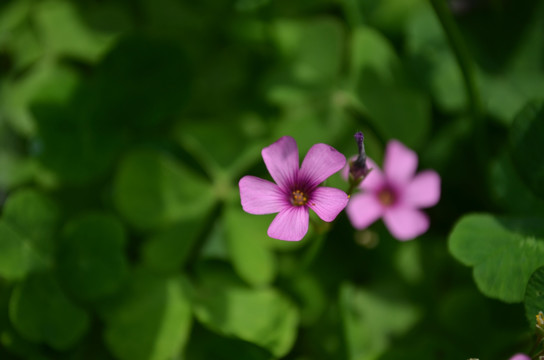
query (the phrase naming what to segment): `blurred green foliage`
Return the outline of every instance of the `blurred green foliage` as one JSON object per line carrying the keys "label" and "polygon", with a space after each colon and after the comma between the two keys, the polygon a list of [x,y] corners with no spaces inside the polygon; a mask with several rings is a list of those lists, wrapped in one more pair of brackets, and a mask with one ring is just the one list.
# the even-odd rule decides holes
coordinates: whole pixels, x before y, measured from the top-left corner
{"label": "blurred green foliage", "polygon": [[[61,359],[175,360],[233,359],[345,360],[508,358],[512,353],[529,350],[536,312],[542,310],[544,197],[542,152],[544,141],[544,5],[536,0],[450,1],[453,17],[468,50],[482,113],[472,111],[463,73],[444,29],[430,3],[424,0],[203,0],[140,0],[132,1],[8,0],[0,3],[0,359]],[[368,155],[380,165],[386,141],[395,137],[419,153],[420,168],[435,168],[442,177],[442,201],[430,211],[431,230],[408,244],[394,240],[380,222],[363,231],[354,231],[343,213],[324,235],[312,230],[300,243],[274,241],[265,234],[272,216],[252,216],[241,211],[237,182],[245,173],[269,178],[259,152],[282,135],[294,136],[302,156],[314,143],[329,143],[350,158],[356,151],[353,133],[364,131]],[[347,184],[336,174],[327,183],[347,190]]]}

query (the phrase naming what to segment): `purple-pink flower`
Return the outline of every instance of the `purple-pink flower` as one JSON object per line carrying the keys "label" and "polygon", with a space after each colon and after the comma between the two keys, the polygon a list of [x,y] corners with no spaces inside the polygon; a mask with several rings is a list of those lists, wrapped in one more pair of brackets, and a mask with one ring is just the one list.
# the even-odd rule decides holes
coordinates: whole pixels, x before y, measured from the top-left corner
{"label": "purple-pink flower", "polygon": [[299,168],[299,156],[296,141],[291,137],[285,136],[262,150],[262,157],[269,172],[276,183],[252,176],[244,176],[239,182],[241,202],[243,210],[251,214],[265,214],[278,213],[268,228],[268,235],[273,238],[291,241],[300,241],[308,231],[309,215],[310,208],[323,220],[330,223],[344,209],[348,201],[347,194],[336,188],[317,186],[329,177],[343,168],[346,162],[345,157],[331,146],[324,144],[317,144],[311,147]]}
{"label": "purple-pink flower", "polygon": [[367,159],[368,167],[372,169],[365,179],[359,186],[361,192],[353,195],[346,209],[349,218],[353,226],[358,229],[364,229],[381,217],[392,235],[399,240],[411,240],[428,230],[429,220],[426,214],[418,209],[434,206],[440,198],[440,177],[435,171],[426,170],[416,174],[418,159],[416,153],[406,147],[398,141],[392,140],[387,145],[384,162],[384,172],[380,170],[372,160]]}
{"label": "purple-pink flower", "polygon": [[521,353],[519,353],[514,355],[508,360],[531,360],[531,359],[528,355]]}

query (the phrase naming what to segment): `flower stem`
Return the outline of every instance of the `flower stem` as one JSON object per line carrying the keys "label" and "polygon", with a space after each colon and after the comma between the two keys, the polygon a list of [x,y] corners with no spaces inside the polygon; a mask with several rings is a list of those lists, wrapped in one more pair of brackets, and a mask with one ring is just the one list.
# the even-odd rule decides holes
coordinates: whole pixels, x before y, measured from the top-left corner
{"label": "flower stem", "polygon": [[361,15],[361,10],[359,6],[358,0],[340,0],[347,21],[352,28],[355,28],[363,24],[363,19]]}
{"label": "flower stem", "polygon": [[541,359],[541,357],[544,353],[544,350],[541,350],[541,351],[537,353],[537,354],[532,357],[532,359],[538,360],[536,359]]}
{"label": "flower stem", "polygon": [[267,145],[261,141],[248,147],[245,151],[241,153],[237,159],[235,159],[229,169],[229,173],[232,179],[237,179],[242,176],[243,173],[257,162],[261,156],[260,148],[261,149]]}
{"label": "flower stem", "polygon": [[[541,346],[542,342],[543,342],[544,338],[541,334],[537,333],[536,340],[528,354],[531,354],[536,352],[539,346]],[[539,352],[532,356],[532,359],[539,359],[542,354],[544,350],[541,349]]]}
{"label": "flower stem", "polygon": [[355,182],[351,182],[347,192],[348,197],[352,197],[351,196],[356,188],[358,184]]}
{"label": "flower stem", "polygon": [[445,0],[430,0],[432,6],[436,15],[441,23],[459,66],[462,74],[469,102],[469,106],[472,116],[476,119],[480,119],[483,113],[479,93],[477,89],[476,81],[474,73],[474,65],[469,51],[464,42],[461,34],[454,20],[451,12]]}
{"label": "flower stem", "polygon": [[310,222],[314,229],[314,235],[312,241],[304,250],[300,264],[299,270],[301,273],[308,269],[311,265],[319,253],[322,247],[328,232],[330,231],[332,223],[319,222],[314,219],[310,217]]}
{"label": "flower stem", "polygon": [[[484,113],[475,75],[475,65],[469,50],[464,41],[461,33],[445,0],[429,0],[442,26],[462,74],[465,89],[468,103],[468,112],[472,121],[471,126],[472,130],[471,135],[472,149],[474,156],[476,166],[472,170],[475,178],[482,179],[475,185],[483,190],[486,185],[484,181],[486,177],[487,162],[489,153],[485,120]],[[478,191],[478,193],[485,193],[485,191]]]}
{"label": "flower stem", "polygon": [[301,273],[308,269],[318,254],[323,245],[326,235],[327,231],[324,231],[317,234],[313,239],[312,243],[308,245],[303,254],[299,270]]}

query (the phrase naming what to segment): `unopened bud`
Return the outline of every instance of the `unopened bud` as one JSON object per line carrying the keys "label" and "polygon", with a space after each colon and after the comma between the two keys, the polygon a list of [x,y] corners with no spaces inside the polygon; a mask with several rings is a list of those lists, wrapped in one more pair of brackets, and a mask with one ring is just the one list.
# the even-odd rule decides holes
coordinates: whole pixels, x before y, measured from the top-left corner
{"label": "unopened bud", "polygon": [[369,169],[366,163],[367,158],[364,147],[364,136],[362,132],[357,132],[354,136],[357,144],[358,150],[358,157],[354,160],[350,162],[350,168],[349,172],[353,181],[358,182],[362,181],[363,178],[367,176],[371,169]]}

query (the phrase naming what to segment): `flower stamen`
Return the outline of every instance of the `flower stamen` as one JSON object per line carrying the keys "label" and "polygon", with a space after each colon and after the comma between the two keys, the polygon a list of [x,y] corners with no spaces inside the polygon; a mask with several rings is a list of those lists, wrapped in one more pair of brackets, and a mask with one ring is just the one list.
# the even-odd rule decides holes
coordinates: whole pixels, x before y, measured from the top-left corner
{"label": "flower stamen", "polygon": [[395,194],[389,189],[382,189],[378,194],[378,198],[382,205],[386,206],[390,206],[394,204],[396,200]]}
{"label": "flower stamen", "polygon": [[538,311],[540,312],[536,315],[536,327],[540,329],[540,330],[544,330],[544,314],[542,311]]}
{"label": "flower stamen", "polygon": [[308,199],[304,192],[300,190],[296,190],[292,192],[290,202],[291,200],[291,204],[295,206],[302,206],[306,204],[308,200]]}

